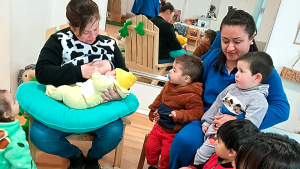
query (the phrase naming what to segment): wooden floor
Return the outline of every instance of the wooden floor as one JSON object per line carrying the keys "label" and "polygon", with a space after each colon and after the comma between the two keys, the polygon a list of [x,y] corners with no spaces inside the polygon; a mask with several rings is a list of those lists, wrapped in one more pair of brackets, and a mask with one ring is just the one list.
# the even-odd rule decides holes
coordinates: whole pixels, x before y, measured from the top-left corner
{"label": "wooden floor", "polygon": [[[124,144],[122,158],[121,169],[136,169],[138,164],[143,143],[145,136],[147,132],[151,131],[154,124],[150,122],[147,115],[139,114],[140,113],[135,113],[129,117],[132,124],[126,127],[124,139]],[[37,153],[38,156],[36,160],[36,164],[38,169],[67,169],[69,163],[67,159],[60,158],[60,157],[40,152]],[[98,161],[102,167],[108,167],[112,168],[114,157],[114,150]],[[71,143],[79,147],[83,152],[86,155],[90,147],[92,142],[76,141],[72,141]],[[145,164],[143,169],[147,169],[147,164]]]}

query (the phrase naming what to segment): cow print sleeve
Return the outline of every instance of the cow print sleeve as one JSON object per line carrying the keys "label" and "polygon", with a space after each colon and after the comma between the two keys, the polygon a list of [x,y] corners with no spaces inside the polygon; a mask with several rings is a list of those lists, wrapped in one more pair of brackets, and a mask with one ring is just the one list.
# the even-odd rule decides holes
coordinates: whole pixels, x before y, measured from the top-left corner
{"label": "cow print sleeve", "polygon": [[114,49],[114,58],[113,63],[115,67],[116,68],[120,68],[128,72],[129,71],[125,64],[124,58],[123,57],[121,53],[119,48],[118,47],[116,43],[114,45],[115,49],[114,47],[115,51]]}
{"label": "cow print sleeve", "polygon": [[58,39],[58,34],[53,34],[47,41],[41,51],[36,65],[36,77],[38,81],[39,82],[46,85],[49,84],[56,86],[63,85],[73,84],[77,82],[82,82],[87,80],[82,77],[81,69],[81,66],[75,66],[71,64],[66,64],[68,65],[61,66],[63,58],[62,57],[63,47],[62,49],[61,43]]}

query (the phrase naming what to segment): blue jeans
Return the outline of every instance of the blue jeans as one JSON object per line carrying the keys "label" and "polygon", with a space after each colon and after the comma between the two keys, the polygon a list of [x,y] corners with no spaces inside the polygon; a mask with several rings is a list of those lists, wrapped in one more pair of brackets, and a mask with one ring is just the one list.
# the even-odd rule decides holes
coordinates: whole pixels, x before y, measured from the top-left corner
{"label": "blue jeans", "polygon": [[[51,154],[59,156],[63,158],[68,158],[76,156],[79,157],[82,152],[79,148],[71,144],[66,138],[68,136],[74,133],[67,133],[56,130],[48,127],[38,121],[34,120],[30,128],[30,136],[31,140],[36,147],[42,151]],[[110,123],[103,127],[88,133],[94,136],[94,138],[91,149],[88,152],[87,157],[97,159],[101,159],[105,155],[117,147],[123,136],[123,123],[121,119],[119,119]]]}
{"label": "blue jeans", "polygon": [[171,146],[170,153],[169,169],[176,169],[190,165],[196,153],[198,148],[203,144],[204,138],[204,134],[201,127],[202,123],[201,121],[197,120],[196,121],[192,121],[188,123],[176,134]]}
{"label": "blue jeans", "polygon": [[[170,57],[169,58],[169,59],[158,60],[158,64],[171,63],[172,63],[176,60]],[[171,70],[172,68],[172,66],[170,66],[165,70]]]}

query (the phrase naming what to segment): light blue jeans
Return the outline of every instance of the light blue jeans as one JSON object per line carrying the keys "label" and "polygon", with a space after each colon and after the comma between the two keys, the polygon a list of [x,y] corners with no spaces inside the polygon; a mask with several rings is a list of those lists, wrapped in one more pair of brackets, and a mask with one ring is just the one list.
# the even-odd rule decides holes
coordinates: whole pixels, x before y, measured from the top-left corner
{"label": "light blue jeans", "polygon": [[[38,121],[34,120],[30,128],[30,136],[31,140],[36,147],[42,151],[51,154],[59,156],[63,158],[68,158],[76,156],[79,157],[82,152],[79,148],[71,144],[66,138],[68,136],[74,133],[67,133],[56,130],[46,126]],[[117,147],[123,136],[123,123],[121,119],[115,121],[110,123],[103,127],[88,133],[94,136],[94,138],[91,149],[88,152],[87,158],[88,157],[95,159],[101,159],[105,155]]]}

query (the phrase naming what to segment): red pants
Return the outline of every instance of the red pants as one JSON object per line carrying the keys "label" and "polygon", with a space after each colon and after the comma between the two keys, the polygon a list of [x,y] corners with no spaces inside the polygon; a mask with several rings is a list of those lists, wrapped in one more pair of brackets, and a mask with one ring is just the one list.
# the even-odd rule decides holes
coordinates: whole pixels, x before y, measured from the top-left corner
{"label": "red pants", "polygon": [[147,164],[153,166],[159,165],[158,164],[159,155],[161,155],[160,162],[161,160],[161,163],[159,169],[168,169],[170,152],[170,148],[173,140],[175,136],[175,134],[166,132],[161,129],[156,123],[148,137],[146,145],[146,154]]}

